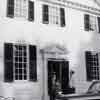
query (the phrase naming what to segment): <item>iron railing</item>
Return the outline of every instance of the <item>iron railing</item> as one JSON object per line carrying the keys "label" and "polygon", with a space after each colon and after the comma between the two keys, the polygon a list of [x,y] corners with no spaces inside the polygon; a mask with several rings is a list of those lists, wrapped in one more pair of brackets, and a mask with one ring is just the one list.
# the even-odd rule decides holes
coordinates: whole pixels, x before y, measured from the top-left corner
{"label": "iron railing", "polygon": [[93,99],[98,100],[100,100],[100,93],[96,93],[94,94],[66,94],[68,95],[62,94],[56,95],[56,100],[95,100]]}
{"label": "iron railing", "polygon": [[[95,100],[93,99],[98,100],[99,99],[100,100],[100,81],[94,81],[96,80],[92,81],[92,82],[89,87],[86,93],[80,94],[74,94],[76,93],[70,94],[62,94],[64,93],[60,94],[58,93],[56,96],[57,99],[60,100],[65,100],[69,99],[74,100],[79,100],[77,99],[82,100],[90,100],[88,99],[92,100],[90,99]],[[67,91],[68,91],[68,90],[67,89]]]}

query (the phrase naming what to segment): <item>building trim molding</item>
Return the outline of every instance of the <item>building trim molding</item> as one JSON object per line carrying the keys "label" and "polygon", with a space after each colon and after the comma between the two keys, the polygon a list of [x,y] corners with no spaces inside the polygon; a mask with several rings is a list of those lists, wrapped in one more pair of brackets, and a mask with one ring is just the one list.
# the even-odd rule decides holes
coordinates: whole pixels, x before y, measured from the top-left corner
{"label": "building trim molding", "polygon": [[37,0],[40,1],[54,4],[55,5],[59,5],[65,7],[71,8],[74,9],[85,12],[93,14],[100,16],[100,9],[93,7],[82,4],[70,1],[66,0],[55,0],[57,1],[51,0]]}

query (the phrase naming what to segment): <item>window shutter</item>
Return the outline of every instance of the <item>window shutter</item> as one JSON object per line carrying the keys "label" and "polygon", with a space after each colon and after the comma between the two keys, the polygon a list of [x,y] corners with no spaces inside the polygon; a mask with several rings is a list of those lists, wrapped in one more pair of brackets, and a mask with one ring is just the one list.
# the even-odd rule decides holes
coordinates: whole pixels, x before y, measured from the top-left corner
{"label": "window shutter", "polygon": [[43,22],[44,24],[48,24],[49,22],[49,10],[48,5],[43,5]]}
{"label": "window shutter", "polygon": [[29,77],[30,81],[37,81],[37,51],[36,46],[30,45],[29,46]]}
{"label": "window shutter", "polygon": [[7,0],[7,17],[13,18],[14,16],[14,0]]}
{"label": "window shutter", "polygon": [[92,72],[91,68],[92,64],[92,56],[90,51],[86,51],[85,54],[86,66],[86,71],[87,77],[87,81],[92,81]]}
{"label": "window shutter", "polygon": [[34,2],[30,1],[29,2],[28,14],[28,19],[29,21],[33,21],[34,19]]}
{"label": "window shutter", "polygon": [[13,82],[13,44],[9,43],[5,43],[4,46],[4,81],[7,82]]}
{"label": "window shutter", "polygon": [[64,8],[60,8],[60,15],[61,27],[64,27],[65,25],[65,12]]}
{"label": "window shutter", "polygon": [[68,93],[67,89],[69,88],[69,62],[65,61],[63,61],[62,64],[62,87],[61,85],[63,93]]}
{"label": "window shutter", "polygon": [[89,31],[90,29],[90,16],[87,14],[85,14],[84,17],[84,25],[85,31]]}
{"label": "window shutter", "polygon": [[100,34],[100,17],[98,17],[98,31]]}
{"label": "window shutter", "polygon": [[97,64],[95,65],[99,66],[99,56],[97,52],[96,56]]}

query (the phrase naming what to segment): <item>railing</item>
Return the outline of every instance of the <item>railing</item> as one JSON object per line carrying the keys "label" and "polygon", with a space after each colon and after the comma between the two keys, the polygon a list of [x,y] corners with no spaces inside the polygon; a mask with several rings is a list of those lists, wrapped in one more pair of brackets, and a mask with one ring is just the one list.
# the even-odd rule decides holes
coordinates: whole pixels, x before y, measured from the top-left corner
{"label": "railing", "polygon": [[82,100],[82,99],[85,100],[90,100],[88,99],[92,100],[90,99],[94,100],[93,99],[99,100],[98,99],[100,100],[100,81],[94,81],[96,80],[92,81],[91,85],[89,87],[87,92],[82,94],[74,94],[76,93],[70,94],[59,94],[59,92],[56,96],[57,99],[60,100],[65,100],[69,99],[74,100],[79,100],[77,99]]}
{"label": "railing", "polygon": [[15,98],[13,97],[6,97],[0,96],[0,100],[15,100]]}
{"label": "railing", "polygon": [[69,100],[67,99],[75,100],[79,100],[77,99],[82,100],[91,100],[95,99],[100,100],[100,93],[96,93],[94,94],[70,94],[66,95],[62,94],[57,95],[56,98],[58,100]]}

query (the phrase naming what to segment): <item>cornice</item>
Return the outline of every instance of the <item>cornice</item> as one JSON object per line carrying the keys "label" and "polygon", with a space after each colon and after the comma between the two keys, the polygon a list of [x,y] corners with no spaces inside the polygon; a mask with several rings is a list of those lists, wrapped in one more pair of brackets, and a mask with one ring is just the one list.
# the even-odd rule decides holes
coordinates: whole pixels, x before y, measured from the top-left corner
{"label": "cornice", "polygon": [[53,0],[37,0],[40,1],[50,3],[58,5],[65,7],[66,7],[78,10],[82,11],[93,14],[100,16],[100,9],[93,7],[82,4],[70,1],[66,0],[55,0],[57,1]]}
{"label": "cornice", "polygon": [[100,1],[96,0],[92,0],[97,4],[100,8]]}

